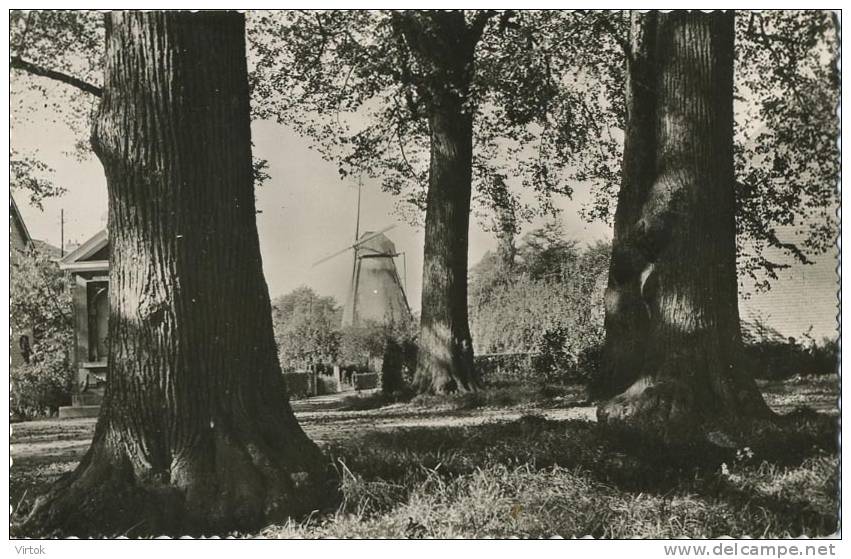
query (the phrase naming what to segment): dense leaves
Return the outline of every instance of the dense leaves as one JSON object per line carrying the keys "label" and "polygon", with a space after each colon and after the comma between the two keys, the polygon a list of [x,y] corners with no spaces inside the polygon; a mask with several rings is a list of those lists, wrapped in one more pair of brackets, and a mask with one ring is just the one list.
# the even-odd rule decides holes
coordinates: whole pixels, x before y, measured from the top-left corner
{"label": "dense leaves", "polygon": [[327,363],[335,360],[339,349],[339,327],[341,311],[332,297],[321,297],[308,287],[299,287],[288,294],[278,297],[272,302],[273,324],[280,362],[283,369],[303,369],[314,363],[323,362]]}
{"label": "dense leaves", "polygon": [[[22,253],[14,252],[10,280],[10,320],[14,333],[27,332],[29,347],[28,362],[17,368],[11,370],[11,406],[13,412],[23,417],[55,413],[60,405],[69,404],[71,384],[71,358],[70,353],[73,343],[71,288],[69,277],[58,268],[48,255],[33,249],[28,249]],[[13,348],[18,348],[20,341],[14,338],[11,342]]]}
{"label": "dense leaves", "polygon": [[[255,13],[250,22],[250,41],[254,57],[253,94],[255,116],[288,124],[310,140],[327,159],[338,164],[342,176],[364,172],[381,180],[384,188],[399,195],[403,211],[416,220],[424,207],[429,148],[427,106],[436,89],[455,87],[453,82],[418,56],[404,30],[408,13],[357,11],[303,12]],[[474,196],[483,215],[492,217],[495,208],[509,208],[515,218],[531,217],[535,212],[554,212],[553,194],[571,194],[573,182],[587,178],[610,180],[617,175],[617,158],[605,158],[605,170],[596,154],[613,149],[617,142],[606,108],[611,104],[602,85],[611,81],[611,76],[598,74],[596,64],[578,65],[574,55],[580,52],[592,62],[618,48],[605,34],[590,33],[583,15],[558,12],[513,12],[469,11],[465,13],[468,30],[480,29],[470,89],[462,92],[466,109],[474,113]],[[522,200],[520,186],[537,195],[538,205]],[[585,51],[578,48],[580,41],[590,41]],[[426,20],[434,16],[429,12],[420,16]]]}
{"label": "dense leaves", "polygon": [[[623,118],[623,86],[628,17],[624,12],[556,11],[489,12],[468,11],[466,21],[485,20],[468,106],[476,112],[474,171],[476,214],[494,232],[513,228],[537,213],[555,212],[554,195],[570,195],[577,188],[589,189],[594,202],[585,208],[586,218],[610,220],[620,179]],[[784,11],[739,12],[736,33],[736,159],[740,271],[751,275],[763,287],[793,261],[807,262],[835,245],[838,165],[838,22],[829,11]],[[420,66],[393,23],[394,13],[373,11],[290,11],[249,13],[254,116],[291,125],[340,168],[342,175],[364,172],[380,178],[385,189],[399,194],[400,209],[415,222],[425,202],[429,136],[420,87],[429,70]],[[44,110],[76,132],[76,145],[67,148],[77,155],[88,154],[88,126],[96,96],[72,83],[79,82],[98,90],[102,72],[103,32],[101,13],[81,11],[13,11],[10,16],[12,126]],[[12,187],[30,190],[33,204],[62,192],[36,153],[21,153],[12,142]],[[258,183],[264,178],[261,161],[256,165]],[[74,78],[65,82],[42,71]]]}
{"label": "dense leaves", "polygon": [[603,297],[608,269],[610,245],[601,242],[582,249],[575,241],[565,239],[557,223],[551,223],[524,236],[517,248],[517,257],[510,272],[505,274],[495,253],[487,253],[472,271],[470,287],[470,317],[477,353],[542,353],[549,359],[544,367],[565,369],[577,365],[585,353],[594,349],[603,339]]}

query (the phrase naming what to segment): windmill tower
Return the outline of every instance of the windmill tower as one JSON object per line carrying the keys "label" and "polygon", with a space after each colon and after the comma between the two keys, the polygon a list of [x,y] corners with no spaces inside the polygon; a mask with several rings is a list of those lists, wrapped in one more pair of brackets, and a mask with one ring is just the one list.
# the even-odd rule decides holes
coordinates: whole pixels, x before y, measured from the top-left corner
{"label": "windmill tower", "polygon": [[355,239],[353,244],[314,263],[315,266],[351,250],[353,254],[352,272],[347,300],[343,311],[342,326],[351,326],[374,322],[387,324],[404,322],[411,318],[411,312],[406,296],[404,284],[399,275],[395,259],[401,255],[405,269],[405,253],[397,252],[395,245],[384,233],[396,226],[387,227],[375,232],[367,231],[360,235],[359,229],[360,211],[360,184],[359,184]]}

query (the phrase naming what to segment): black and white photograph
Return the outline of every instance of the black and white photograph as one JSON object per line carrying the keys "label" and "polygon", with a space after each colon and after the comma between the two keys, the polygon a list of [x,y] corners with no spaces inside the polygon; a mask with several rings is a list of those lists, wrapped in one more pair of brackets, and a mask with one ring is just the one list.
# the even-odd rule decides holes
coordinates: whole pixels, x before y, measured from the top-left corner
{"label": "black and white photograph", "polygon": [[[841,147],[841,10],[820,9],[728,9],[456,8],[422,5],[285,8],[164,9],[95,7],[29,9],[8,10],[9,193],[8,546],[12,555],[111,556],[151,539],[330,540],[584,539],[547,544],[553,557],[631,550],[631,539],[655,540],[639,557],[834,557],[841,548],[840,267]],[[193,542],[164,542],[143,557],[193,554]],[[396,541],[394,556],[414,548]]]}

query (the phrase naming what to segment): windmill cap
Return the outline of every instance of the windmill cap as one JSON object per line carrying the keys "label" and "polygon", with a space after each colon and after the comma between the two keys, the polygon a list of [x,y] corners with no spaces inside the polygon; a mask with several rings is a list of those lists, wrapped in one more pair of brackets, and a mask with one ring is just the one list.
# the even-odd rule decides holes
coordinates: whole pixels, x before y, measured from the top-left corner
{"label": "windmill cap", "polygon": [[374,234],[374,237],[358,245],[358,250],[374,251],[380,253],[396,253],[395,245],[387,236],[382,233],[376,235],[371,231],[365,231],[360,237],[360,239],[364,239]]}

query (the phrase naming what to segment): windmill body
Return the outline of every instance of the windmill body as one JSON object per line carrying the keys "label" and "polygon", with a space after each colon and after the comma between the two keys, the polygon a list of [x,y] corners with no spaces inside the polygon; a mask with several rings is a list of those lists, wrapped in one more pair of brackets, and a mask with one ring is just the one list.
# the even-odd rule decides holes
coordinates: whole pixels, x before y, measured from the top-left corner
{"label": "windmill body", "polygon": [[372,322],[385,324],[392,323],[400,323],[410,319],[411,313],[394,259],[398,254],[394,244],[384,233],[364,232],[354,247],[354,267],[349,294],[343,314],[342,326],[360,325]]}
{"label": "windmill body", "polygon": [[360,233],[360,216],[362,183],[359,181],[354,243],[314,263],[315,266],[348,252],[353,251],[353,265],[348,296],[343,312],[342,327],[365,325],[369,323],[388,324],[401,324],[411,319],[411,313],[405,292],[404,284],[399,275],[395,262],[396,256],[402,256],[404,261],[404,253],[397,252],[394,244],[384,233],[396,226],[391,225],[382,229]]}

